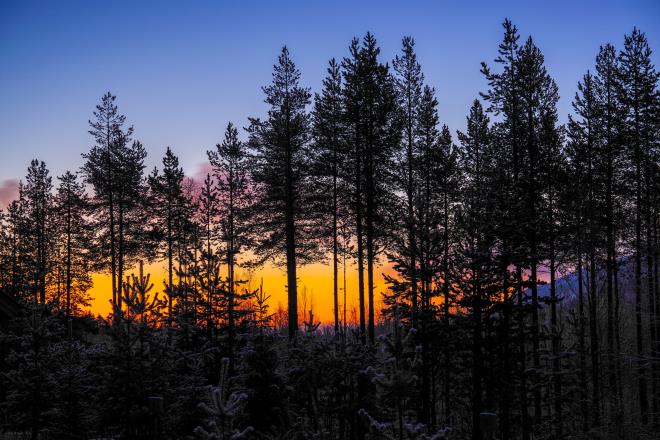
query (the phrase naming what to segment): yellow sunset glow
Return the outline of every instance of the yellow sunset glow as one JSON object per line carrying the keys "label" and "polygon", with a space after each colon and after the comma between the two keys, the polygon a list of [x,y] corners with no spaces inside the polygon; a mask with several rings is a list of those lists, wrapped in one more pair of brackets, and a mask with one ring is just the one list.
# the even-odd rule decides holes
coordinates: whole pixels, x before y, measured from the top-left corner
{"label": "yellow sunset glow", "polygon": [[[299,316],[300,322],[307,318],[308,309],[312,308],[315,318],[326,324],[333,323],[333,289],[332,266],[328,263],[316,263],[298,268],[298,296],[299,308],[302,312],[304,306],[305,316]],[[248,285],[252,289],[257,289],[262,279],[264,291],[271,296],[269,303],[272,313],[280,306],[285,309],[287,305],[286,278],[286,270],[271,265],[267,265],[251,274],[238,270],[238,276],[249,281]],[[109,274],[95,273],[93,277],[93,286],[90,290],[91,300],[91,310],[94,315],[107,316],[111,311],[111,279]],[[346,271],[347,301],[347,321],[351,322],[357,315],[358,305],[358,278],[355,266],[347,264]],[[165,265],[161,262],[144,265],[144,273],[151,273],[151,281],[154,285],[152,292],[158,292],[162,297],[167,273]],[[376,318],[382,302],[381,294],[386,288],[382,274],[393,275],[393,270],[387,265],[381,264],[375,268],[375,286],[374,290]],[[339,265],[339,306],[340,320],[343,313],[343,267]],[[365,269],[365,314],[367,312],[366,271]]]}

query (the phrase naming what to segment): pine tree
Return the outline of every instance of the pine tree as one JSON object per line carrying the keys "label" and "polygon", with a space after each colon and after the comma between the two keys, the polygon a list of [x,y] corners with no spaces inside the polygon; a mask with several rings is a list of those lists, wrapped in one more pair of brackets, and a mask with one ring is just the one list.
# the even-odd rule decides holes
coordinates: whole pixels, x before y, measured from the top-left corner
{"label": "pine tree", "polygon": [[287,274],[289,339],[294,339],[298,328],[297,303],[297,264],[309,261],[310,256],[309,218],[305,212],[306,204],[302,198],[306,193],[301,186],[305,184],[306,163],[304,151],[309,135],[309,119],[306,108],[310,100],[310,90],[299,86],[300,73],[290,57],[288,49],[284,47],[274,68],[272,84],[263,88],[266,97],[265,101],[270,107],[267,121],[251,117],[248,131],[250,136],[249,144],[255,155],[252,171],[252,178],[260,211],[255,213],[255,236],[257,240],[256,252],[261,261],[279,259],[285,254]]}
{"label": "pine tree", "polygon": [[258,434],[275,436],[279,432],[286,433],[291,423],[289,409],[288,394],[284,377],[281,371],[281,360],[275,343],[276,338],[269,334],[258,334],[249,339],[245,347],[240,354],[240,391],[247,393],[246,418],[246,424],[253,427]]}
{"label": "pine tree", "polygon": [[31,263],[30,273],[32,274],[32,287],[34,303],[46,304],[47,277],[52,265],[51,257],[53,245],[52,204],[52,180],[44,161],[32,160],[26,176],[26,184],[22,189],[25,205],[27,243],[30,247],[28,253]]}
{"label": "pine tree", "polygon": [[[530,271],[529,281],[531,289],[532,301],[532,357],[534,369],[540,373],[540,331],[537,269],[540,261],[540,254],[541,236],[539,212],[542,208],[541,204],[538,177],[541,169],[539,140],[542,129],[542,120],[545,114],[555,112],[558,99],[557,86],[548,74],[544,66],[544,58],[541,52],[530,37],[520,51],[519,59],[521,76],[520,84],[521,88],[520,92],[522,100],[524,128],[525,172],[523,178],[525,208],[523,212],[525,224],[526,248]],[[540,390],[536,388],[534,394],[534,402],[535,422],[541,418],[541,399]]]}
{"label": "pine tree", "polygon": [[[452,216],[450,204],[456,198],[457,172],[456,153],[453,149],[449,129],[445,126],[441,133],[438,126],[437,101],[432,88],[425,86],[416,111],[413,130],[414,144],[410,157],[404,150],[404,159],[410,158],[412,171],[409,175],[407,168],[402,166],[405,175],[403,181],[409,176],[412,180],[412,217],[409,221],[402,211],[400,216],[405,222],[393,222],[387,253],[400,277],[385,276],[386,280],[391,286],[392,294],[386,296],[384,314],[389,315],[395,307],[405,322],[409,323],[417,329],[416,338],[421,347],[419,392],[421,396],[419,410],[421,423],[430,423],[435,414],[431,409],[431,401],[436,397],[431,392],[433,378],[431,374],[431,344],[437,338],[433,298],[442,292],[444,302],[449,305],[450,278],[449,273],[449,223]],[[411,287],[411,254],[415,254],[416,261],[414,270],[417,287]],[[445,364],[445,379],[448,373],[448,355]],[[411,230],[416,243],[410,244]],[[405,186],[399,190],[405,199]],[[405,200],[401,200],[400,206],[406,207]],[[443,288],[438,288],[441,279]]]}
{"label": "pine tree", "polygon": [[49,373],[53,387],[52,408],[47,415],[50,420],[50,434],[53,438],[72,439],[84,439],[84,433],[90,432],[94,422],[93,399],[95,388],[94,375],[88,372],[92,366],[90,355],[95,347],[89,347],[79,341],[70,339],[66,341],[58,341],[51,344],[53,366]]}
{"label": "pine tree", "polygon": [[117,268],[117,284],[119,299],[119,308],[121,309],[121,300],[122,284],[125,270],[131,267],[142,253],[149,254],[149,249],[146,245],[144,226],[146,214],[143,208],[148,204],[143,201],[146,190],[144,186],[144,161],[147,153],[140,141],[133,141],[130,145],[126,143],[124,152],[120,155],[118,181],[117,205],[118,211],[117,219],[118,239]]}
{"label": "pine tree", "polygon": [[199,425],[194,431],[196,435],[203,439],[212,440],[239,440],[248,439],[254,430],[252,427],[248,427],[241,431],[233,428],[233,420],[239,416],[245,405],[247,398],[247,394],[243,393],[230,393],[228,387],[228,375],[230,360],[227,358],[223,358],[220,382],[217,387],[207,387],[208,399],[208,403],[201,403],[200,406],[207,415],[208,419],[207,425],[208,431]]}
{"label": "pine tree", "polygon": [[469,308],[473,327],[472,332],[472,439],[482,439],[479,414],[484,410],[483,393],[484,374],[483,345],[484,319],[490,301],[501,287],[499,267],[493,255],[495,237],[488,218],[493,211],[493,198],[489,196],[490,182],[492,178],[493,157],[489,119],[484,113],[480,102],[475,100],[468,116],[466,133],[457,133],[461,143],[460,164],[463,175],[463,189],[464,197],[458,220],[461,235],[459,249],[461,269],[464,273],[460,277],[460,289],[463,293],[462,305]]}
{"label": "pine tree", "polygon": [[80,314],[84,308],[89,306],[90,299],[87,290],[92,286],[91,273],[91,255],[89,251],[91,247],[91,230],[88,218],[89,206],[89,200],[82,183],[78,181],[77,175],[68,171],[58,178],[60,181],[55,198],[55,206],[54,211],[57,218],[58,241],[63,253],[62,263],[64,270],[65,314],[68,321],[73,316]]}
{"label": "pine tree", "polygon": [[[448,209],[446,197],[449,197],[450,185],[455,169],[450,162],[455,158],[451,149],[451,139],[443,138],[438,129],[437,101],[434,96],[435,91],[428,86],[424,88],[420,102],[417,120],[415,124],[415,132],[417,139],[417,146],[414,156],[414,174],[416,191],[413,197],[415,206],[413,224],[417,259],[419,264],[415,272],[419,281],[419,314],[416,318],[418,331],[418,342],[421,346],[420,385],[421,404],[418,410],[420,423],[434,425],[434,403],[431,347],[435,339],[439,336],[436,332],[434,298],[439,292],[435,285],[440,269],[439,263],[449,256],[445,255],[444,238],[448,231]],[[443,270],[442,276],[446,279],[447,273]],[[416,308],[413,304],[414,314]]]}
{"label": "pine tree", "polygon": [[[520,50],[518,29],[507,19],[503,23],[504,35],[494,62],[502,67],[500,72],[494,72],[486,63],[482,63],[482,71],[489,84],[489,90],[481,95],[488,104],[487,110],[502,118],[501,122],[495,124],[494,131],[497,135],[501,161],[501,175],[502,197],[499,209],[501,220],[500,234],[503,278],[507,278],[510,265],[514,266],[515,275],[511,287],[514,293],[508,302],[505,297],[504,318],[504,339],[505,351],[509,353],[509,332],[513,324],[509,319],[513,308],[510,303],[517,297],[518,301],[516,314],[518,331],[517,337],[519,358],[518,367],[521,422],[520,426],[523,440],[530,439],[530,423],[527,400],[528,387],[527,370],[525,364],[526,357],[525,322],[523,286],[523,271],[525,264],[523,228],[523,219],[517,214],[524,211],[521,182],[523,147],[523,126],[522,99],[520,95],[520,87],[521,69],[519,64]],[[505,437],[509,436],[511,430],[509,399],[505,398],[502,430]],[[505,386],[504,394],[510,393],[510,387]],[[506,369],[503,374],[508,374]]]}
{"label": "pine tree", "polygon": [[[460,171],[458,164],[458,155],[457,150],[452,141],[451,134],[446,124],[442,129],[438,145],[441,159],[441,166],[434,171],[440,175],[435,177],[439,185],[438,191],[440,196],[442,233],[441,283],[438,290],[441,286],[443,331],[446,341],[443,348],[443,367],[444,419],[445,424],[449,423],[451,403],[451,377],[452,363],[450,349],[450,344],[453,339],[450,328],[451,310],[451,305],[454,300],[454,275],[452,267],[455,233],[455,206],[460,199],[459,194]],[[424,128],[425,124],[420,123],[420,128]],[[424,121],[424,116],[419,120]],[[431,412],[433,417],[435,412]]]}
{"label": "pine tree", "polygon": [[157,294],[151,295],[152,285],[149,274],[145,275],[141,263],[138,275],[127,276],[122,285],[122,303],[126,305],[121,309],[117,308],[111,322],[104,324],[101,330],[105,335],[105,340],[95,356],[98,387],[95,396],[98,407],[98,422],[103,425],[117,427],[124,436],[144,430],[145,424],[149,419],[145,404],[148,396],[158,395],[166,390],[166,369],[168,365],[167,358],[169,353],[177,353],[171,349],[170,336],[158,330],[157,324],[163,322],[164,301],[160,300]]}
{"label": "pine tree", "polygon": [[236,279],[236,269],[239,254],[252,243],[249,233],[253,195],[249,173],[249,157],[245,144],[238,139],[238,131],[232,123],[228,123],[223,142],[216,145],[216,151],[208,152],[209,160],[213,168],[217,183],[218,210],[220,218],[220,238],[225,244],[225,261],[227,265],[227,316],[230,352],[233,352],[234,329],[238,305],[236,287],[243,283]]}
{"label": "pine tree", "polygon": [[418,245],[415,233],[415,212],[414,191],[416,180],[414,175],[416,146],[416,127],[423,87],[424,77],[414,51],[414,40],[410,37],[404,37],[402,41],[402,55],[396,56],[393,62],[393,68],[396,73],[395,80],[395,88],[401,115],[401,124],[403,128],[403,151],[401,155],[403,175],[398,179],[405,195],[404,205],[407,209],[404,215],[407,232],[407,253],[409,254],[408,273],[406,277],[410,283],[410,292],[413,320],[413,326],[416,319],[418,304],[417,290],[418,286],[417,265],[417,251]]}
{"label": "pine tree", "polygon": [[544,232],[543,247],[544,260],[548,261],[550,292],[550,326],[552,372],[551,376],[552,414],[551,419],[555,438],[562,438],[564,434],[563,401],[562,382],[563,378],[562,365],[562,350],[561,319],[559,312],[561,298],[557,293],[557,275],[562,253],[562,240],[565,225],[564,218],[566,213],[563,207],[561,198],[566,184],[566,173],[567,165],[562,147],[563,143],[563,130],[557,126],[557,115],[553,108],[541,115],[541,127],[539,140],[542,160],[545,165],[540,178],[540,187],[541,197],[546,201],[542,205],[542,228]]}
{"label": "pine tree", "polygon": [[154,223],[154,235],[159,242],[165,244],[165,249],[163,253],[167,261],[168,286],[166,291],[168,305],[167,309],[168,317],[168,325],[172,325],[173,315],[173,306],[174,298],[182,295],[174,290],[174,261],[176,257],[175,252],[181,236],[181,223],[180,218],[184,215],[183,208],[184,200],[183,187],[184,171],[179,166],[179,160],[168,147],[162,160],[163,166],[162,175],[156,167],[148,177],[149,187],[149,204]]}
{"label": "pine tree", "polygon": [[199,203],[199,221],[203,230],[202,235],[203,248],[202,253],[202,263],[198,275],[200,279],[201,288],[206,291],[206,297],[205,302],[206,308],[205,312],[209,337],[213,336],[213,330],[215,319],[215,294],[217,293],[214,287],[219,283],[219,262],[215,250],[215,244],[217,236],[217,229],[216,225],[219,213],[217,188],[215,182],[208,173],[201,187],[198,201]]}
{"label": "pine tree", "polygon": [[[392,181],[390,165],[399,136],[399,123],[396,117],[397,107],[393,81],[387,65],[378,60],[380,50],[372,33],[367,33],[360,47],[355,39],[351,46],[351,59],[344,59],[345,77],[345,98],[347,113],[347,122],[354,132],[351,148],[354,159],[354,186],[358,256],[358,270],[360,271],[363,247],[366,247],[368,310],[368,335],[371,343],[375,342],[374,321],[374,266],[378,256],[380,244],[385,235],[384,226],[384,212],[388,204]],[[363,310],[364,299],[363,295],[360,309]],[[363,227],[364,225],[364,243],[362,243]],[[363,284],[363,276],[358,283]]]}
{"label": "pine tree", "polygon": [[364,293],[364,186],[362,180],[364,140],[361,132],[362,116],[362,88],[360,78],[361,73],[360,44],[358,39],[354,38],[349,46],[350,56],[344,58],[342,62],[344,85],[342,91],[345,128],[347,132],[347,146],[348,154],[347,161],[350,165],[351,171],[347,173],[352,214],[354,216],[357,266],[358,276],[359,326],[360,334],[363,341],[366,337],[365,302]]}
{"label": "pine tree", "polygon": [[600,404],[601,390],[600,383],[599,344],[597,318],[596,265],[597,239],[601,236],[596,214],[600,209],[600,199],[597,194],[596,174],[594,168],[595,153],[601,141],[600,122],[601,112],[595,97],[594,77],[588,72],[584,77],[583,82],[578,85],[578,92],[573,104],[574,109],[580,120],[569,119],[569,134],[572,144],[574,166],[578,166],[583,177],[583,185],[580,199],[584,201],[585,205],[583,212],[582,225],[584,237],[583,242],[577,242],[581,245],[578,254],[578,271],[582,274],[582,252],[586,256],[588,266],[589,323],[591,360],[592,400],[591,404],[592,414],[592,422],[595,428],[600,427]]}
{"label": "pine tree", "polygon": [[113,306],[121,309],[121,297],[124,268],[131,264],[137,253],[143,250],[143,213],[139,212],[141,195],[143,194],[143,174],[146,151],[140,142],[131,142],[133,127],[124,128],[125,116],[120,114],[115,103],[116,97],[108,92],[102,98],[94,114],[94,121],[89,120],[90,133],[94,138],[95,144],[88,153],[82,154],[85,161],[82,170],[85,182],[94,188],[94,196],[92,202],[96,227],[94,249],[97,255],[98,269],[109,269],[111,275]]}
{"label": "pine tree", "polygon": [[385,410],[383,416],[389,418],[391,422],[379,422],[364,409],[360,409],[360,415],[365,419],[370,431],[374,434],[372,438],[402,439],[412,437],[417,439],[417,434],[421,434],[423,427],[408,419],[405,409],[412,398],[410,390],[414,389],[418,379],[414,373],[416,365],[419,360],[415,349],[413,340],[415,333],[414,329],[406,330],[400,322],[398,311],[393,310],[394,318],[392,322],[392,332],[380,338],[381,348],[381,359],[377,368],[368,368],[367,373],[373,376],[371,380],[376,386],[380,394],[379,399],[383,401]]}
{"label": "pine tree", "polygon": [[[652,269],[653,263],[653,256],[650,250],[650,214],[649,191],[652,151],[654,144],[654,110],[657,92],[658,75],[651,61],[651,52],[645,34],[635,28],[632,33],[624,38],[624,47],[619,56],[621,82],[623,102],[625,110],[625,140],[630,160],[629,167],[631,172],[630,193],[634,201],[634,237],[632,245],[634,250],[636,322],[637,370],[640,408],[642,424],[647,425],[649,421],[649,410],[646,366],[643,359],[646,354],[642,318],[642,259],[646,255],[647,281],[647,297],[652,309],[655,305],[654,279]],[[656,310],[651,310],[651,330],[658,326],[655,322]],[[659,396],[653,396],[655,402]],[[645,227],[647,234],[643,237]]]}
{"label": "pine tree", "polygon": [[2,271],[0,271],[0,277],[2,281],[1,287],[4,292],[16,298],[20,298],[27,301],[28,297],[27,278],[26,280],[27,271],[22,269],[24,260],[25,232],[24,198],[22,196],[22,182],[19,186],[19,198],[10,202],[2,216],[2,232],[0,236],[2,240]]}
{"label": "pine tree", "polygon": [[621,370],[618,353],[621,351],[620,340],[619,312],[620,294],[618,284],[617,239],[622,228],[620,220],[621,212],[622,156],[621,151],[623,118],[620,91],[619,65],[615,48],[610,44],[601,47],[596,60],[596,98],[601,109],[603,137],[603,152],[598,165],[604,181],[606,249],[607,343],[608,353],[607,364],[611,403],[614,398],[613,409],[615,413],[614,420],[621,421],[623,408],[619,391]]}
{"label": "pine tree", "polygon": [[192,179],[184,179],[182,183],[181,204],[174,219],[176,266],[175,271],[177,278],[176,295],[178,299],[174,312],[175,316],[184,331],[183,343],[187,344],[191,325],[195,326],[195,306],[198,299],[198,292],[196,288],[197,277],[194,277],[197,263],[197,250],[199,246],[199,226],[195,220],[194,215],[198,210],[196,198],[196,187]]}
{"label": "pine tree", "polygon": [[329,231],[320,231],[323,238],[329,236],[332,255],[334,320],[335,332],[339,333],[338,267],[339,261],[340,240],[339,233],[340,222],[346,222],[346,184],[345,179],[347,172],[344,164],[346,157],[342,100],[342,79],[339,65],[333,58],[329,63],[326,77],[323,81],[323,91],[315,96],[314,109],[312,113],[313,147],[313,160],[311,166],[311,173],[315,179],[315,186],[313,190],[316,194],[314,202],[318,208],[316,209],[324,218],[329,218]]}
{"label": "pine tree", "polygon": [[48,414],[53,408],[54,393],[57,388],[50,373],[56,366],[54,362],[54,347],[59,335],[64,331],[56,319],[50,314],[45,305],[32,303],[25,311],[25,315],[20,317],[14,325],[16,329],[7,336],[11,343],[7,359],[8,369],[5,373],[6,377],[7,392],[5,405],[14,418],[13,426],[30,433],[30,439],[37,440],[50,425]]}
{"label": "pine tree", "polygon": [[157,324],[162,310],[167,302],[168,307],[170,302],[159,299],[158,293],[152,294],[150,293],[154,286],[150,281],[150,274],[144,274],[143,266],[143,262],[139,261],[139,275],[131,274],[123,285],[124,289],[123,295],[126,306],[127,319],[134,319],[142,325],[147,325],[148,323]]}

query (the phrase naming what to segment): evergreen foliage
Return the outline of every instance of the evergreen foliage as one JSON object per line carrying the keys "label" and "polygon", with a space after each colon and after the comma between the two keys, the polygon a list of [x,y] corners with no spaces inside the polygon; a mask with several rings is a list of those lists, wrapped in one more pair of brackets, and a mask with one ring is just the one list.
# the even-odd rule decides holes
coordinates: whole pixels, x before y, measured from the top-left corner
{"label": "evergreen foliage", "polygon": [[[580,80],[567,123],[562,126],[557,108],[559,93],[540,48],[506,19],[493,64],[480,67],[488,86],[469,107],[465,130],[453,133],[440,119],[442,103],[425,79],[412,37],[403,37],[401,52],[388,65],[373,34],[352,40],[342,61],[331,60],[318,94],[300,85],[301,74],[284,46],[264,91],[267,115],[250,119],[245,134],[228,122],[223,140],[207,153],[210,169],[201,183],[188,178],[172,148],[166,148],[161,167],[144,176],[146,152],[109,93],[103,95],[89,124],[93,142],[79,173],[66,171],[55,186],[45,162],[32,160],[17,197],[0,214],[0,305],[8,305],[0,314],[0,436],[66,439],[88,438],[319,439],[653,439],[660,428],[660,93],[651,51],[644,33],[634,28],[619,51],[610,43],[599,48],[593,66]],[[327,264],[333,276],[323,292],[333,304],[332,322],[321,322],[298,289],[298,267],[315,261]],[[271,310],[271,293],[257,285],[260,269],[267,261],[286,268],[288,307]],[[86,315],[94,271],[110,274],[112,314],[106,317]],[[164,264],[167,272],[161,292],[143,262]],[[375,291],[379,268],[386,266],[384,293]],[[347,313],[348,289],[356,291],[358,306]],[[357,286],[346,286],[348,270],[357,271]]]}

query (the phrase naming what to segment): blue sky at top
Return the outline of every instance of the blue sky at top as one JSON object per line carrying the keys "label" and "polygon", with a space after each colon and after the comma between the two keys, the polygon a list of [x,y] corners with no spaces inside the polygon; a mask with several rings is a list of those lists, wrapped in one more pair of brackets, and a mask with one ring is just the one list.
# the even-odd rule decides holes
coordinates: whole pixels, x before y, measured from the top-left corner
{"label": "blue sky at top", "polygon": [[302,74],[302,83],[317,92],[330,57],[345,57],[351,37],[373,31],[382,47],[382,60],[390,60],[399,51],[401,36],[410,35],[416,39],[418,56],[429,84],[436,88],[442,121],[454,130],[463,128],[470,102],[487,86],[478,68],[481,61],[491,62],[496,55],[503,18],[510,17],[524,36],[531,34],[546,56],[546,65],[561,89],[560,113],[565,121],[578,80],[592,66],[599,46],[610,41],[620,48],[624,35],[637,26],[646,32],[652,48],[660,51],[660,1],[443,1],[235,1],[144,2],[98,1],[24,1],[0,0],[0,183],[23,177],[30,158],[45,159],[54,176],[82,165],[80,154],[91,146],[87,122],[101,95],[108,89],[118,96],[119,106],[150,154],[148,166],[156,165],[168,144],[179,156],[187,173],[194,175],[205,160],[205,151],[219,141],[229,119],[242,127],[249,116],[261,116],[266,112],[260,87],[270,80],[271,68],[282,45],[287,44]]}

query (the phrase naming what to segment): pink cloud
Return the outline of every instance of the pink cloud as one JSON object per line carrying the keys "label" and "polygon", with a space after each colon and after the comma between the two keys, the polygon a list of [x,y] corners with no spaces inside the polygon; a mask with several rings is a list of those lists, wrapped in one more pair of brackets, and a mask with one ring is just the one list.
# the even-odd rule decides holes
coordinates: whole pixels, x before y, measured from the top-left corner
{"label": "pink cloud", "polygon": [[193,174],[189,176],[192,179],[199,185],[203,183],[206,178],[207,174],[212,174],[212,168],[209,162],[206,162],[198,164],[197,169]]}
{"label": "pink cloud", "polygon": [[16,179],[7,179],[0,182],[0,208],[5,208],[11,201],[15,200],[18,196],[18,191],[19,181]]}
{"label": "pink cloud", "polygon": [[207,174],[212,173],[212,169],[210,164],[206,163],[199,163],[197,169],[192,173],[186,174],[184,182],[184,186],[186,189],[188,194],[191,194],[195,196],[199,196],[203,183],[206,178]]}

